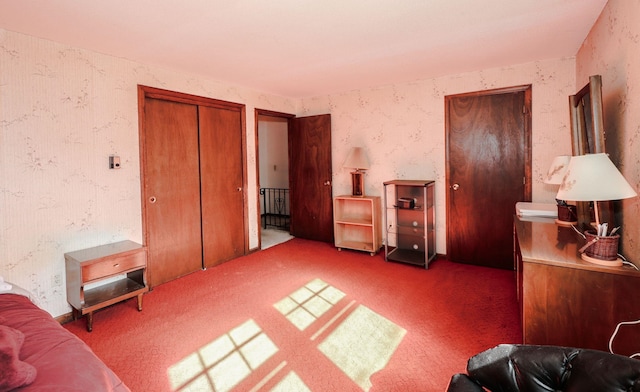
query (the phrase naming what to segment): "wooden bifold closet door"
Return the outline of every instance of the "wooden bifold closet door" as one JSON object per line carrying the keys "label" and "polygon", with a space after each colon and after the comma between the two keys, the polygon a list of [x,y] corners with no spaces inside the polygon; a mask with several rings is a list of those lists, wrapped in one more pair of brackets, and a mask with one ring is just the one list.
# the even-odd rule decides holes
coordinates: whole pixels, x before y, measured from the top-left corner
{"label": "wooden bifold closet door", "polygon": [[247,232],[244,185],[245,171],[243,125],[244,106],[140,86],[139,90],[143,221],[144,238],[148,251],[148,280],[151,287],[247,253]]}

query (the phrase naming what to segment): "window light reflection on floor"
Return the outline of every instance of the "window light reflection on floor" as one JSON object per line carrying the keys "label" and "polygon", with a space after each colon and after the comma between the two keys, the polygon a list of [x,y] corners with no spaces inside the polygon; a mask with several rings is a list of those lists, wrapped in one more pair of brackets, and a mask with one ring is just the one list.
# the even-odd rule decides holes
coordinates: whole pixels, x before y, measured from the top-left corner
{"label": "window light reflection on floor", "polygon": [[[385,367],[408,331],[363,305],[356,305],[356,300],[336,306],[347,294],[319,279],[315,279],[274,304],[274,308],[302,332],[335,306],[334,317],[320,325],[316,325],[308,349],[318,350],[365,392],[372,387],[370,377]],[[168,373],[173,391],[223,392],[232,390],[278,352],[278,348],[255,321],[250,319],[191,354],[169,368]],[[287,361],[283,361],[272,370],[267,369],[267,375],[250,392],[262,391],[266,384],[275,385],[270,392],[299,391],[311,391],[294,371],[288,369]],[[323,341],[318,344],[312,343],[317,339]]]}
{"label": "window light reflection on floor", "polygon": [[290,321],[295,326],[302,331],[312,324],[318,318],[324,314],[343,298],[347,295],[343,292],[329,285],[320,279],[316,279],[297,290],[274,305],[274,307]]}
{"label": "window light reflection on floor", "polygon": [[309,389],[295,372],[289,372],[274,388],[269,391],[272,392],[289,392],[293,391],[298,392],[311,392],[311,390]]}
{"label": "window light reflection on floor", "polygon": [[168,370],[172,391],[229,391],[249,375],[278,351],[277,347],[261,329],[254,320],[249,320],[228,333],[211,342],[174,365]]}

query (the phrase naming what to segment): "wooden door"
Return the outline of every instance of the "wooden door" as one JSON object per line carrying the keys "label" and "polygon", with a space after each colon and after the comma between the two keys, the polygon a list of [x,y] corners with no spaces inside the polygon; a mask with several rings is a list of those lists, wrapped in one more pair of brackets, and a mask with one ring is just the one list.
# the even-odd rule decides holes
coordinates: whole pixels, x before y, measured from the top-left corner
{"label": "wooden door", "polygon": [[141,134],[143,182],[143,205],[145,244],[148,248],[148,279],[151,287],[190,273],[202,268],[202,258],[199,163],[198,148],[198,121],[197,106],[146,97],[143,102],[144,130]]}
{"label": "wooden door", "polygon": [[516,201],[531,201],[531,190],[530,115],[531,99],[530,86],[511,89],[460,95],[446,97],[447,177],[447,257],[453,261],[513,270],[513,219]]}
{"label": "wooden door", "polygon": [[200,130],[200,158],[202,205],[203,255],[205,267],[210,267],[245,254],[246,240],[246,230],[244,206],[244,183],[243,166],[244,148],[242,138],[242,114],[241,110],[200,106],[199,110]]}
{"label": "wooden door", "polygon": [[289,159],[291,222],[290,227],[291,233],[294,237],[329,242],[333,242],[333,217],[331,180],[332,176],[331,147],[331,118],[329,114],[291,119],[288,133],[289,141]]}

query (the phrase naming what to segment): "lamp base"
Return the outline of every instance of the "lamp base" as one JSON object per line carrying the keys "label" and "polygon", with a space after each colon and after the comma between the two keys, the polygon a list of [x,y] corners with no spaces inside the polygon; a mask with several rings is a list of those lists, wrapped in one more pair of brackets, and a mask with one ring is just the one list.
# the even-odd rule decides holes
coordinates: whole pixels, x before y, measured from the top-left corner
{"label": "lamp base", "polygon": [[595,264],[614,267],[621,266],[623,265],[622,259],[620,258],[615,259],[617,260],[604,260],[592,257],[589,256],[583,253],[582,255],[581,253],[581,258],[585,261]]}
{"label": "lamp base", "polygon": [[577,221],[564,221],[559,219],[555,219],[555,223],[560,226],[569,227],[577,224]]}
{"label": "lamp base", "polygon": [[352,196],[357,197],[363,197],[364,195],[364,173],[359,171],[353,171],[355,172],[351,172],[352,178]]}

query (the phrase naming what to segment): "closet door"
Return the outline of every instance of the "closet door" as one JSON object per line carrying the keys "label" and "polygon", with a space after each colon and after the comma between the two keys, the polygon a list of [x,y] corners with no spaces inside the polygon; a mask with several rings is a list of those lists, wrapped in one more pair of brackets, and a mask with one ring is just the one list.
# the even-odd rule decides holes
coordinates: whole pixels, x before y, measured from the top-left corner
{"label": "closet door", "polygon": [[245,246],[244,181],[243,169],[244,153],[242,135],[242,111],[233,109],[200,106],[199,111],[200,141],[200,166],[201,174],[203,257],[205,267],[210,267],[245,254]]}
{"label": "closet door", "polygon": [[202,268],[202,255],[198,134],[198,107],[194,105],[146,97],[144,101],[144,130],[142,163],[144,190],[143,208],[145,232],[145,243],[148,248],[148,281],[152,287],[198,270]]}

